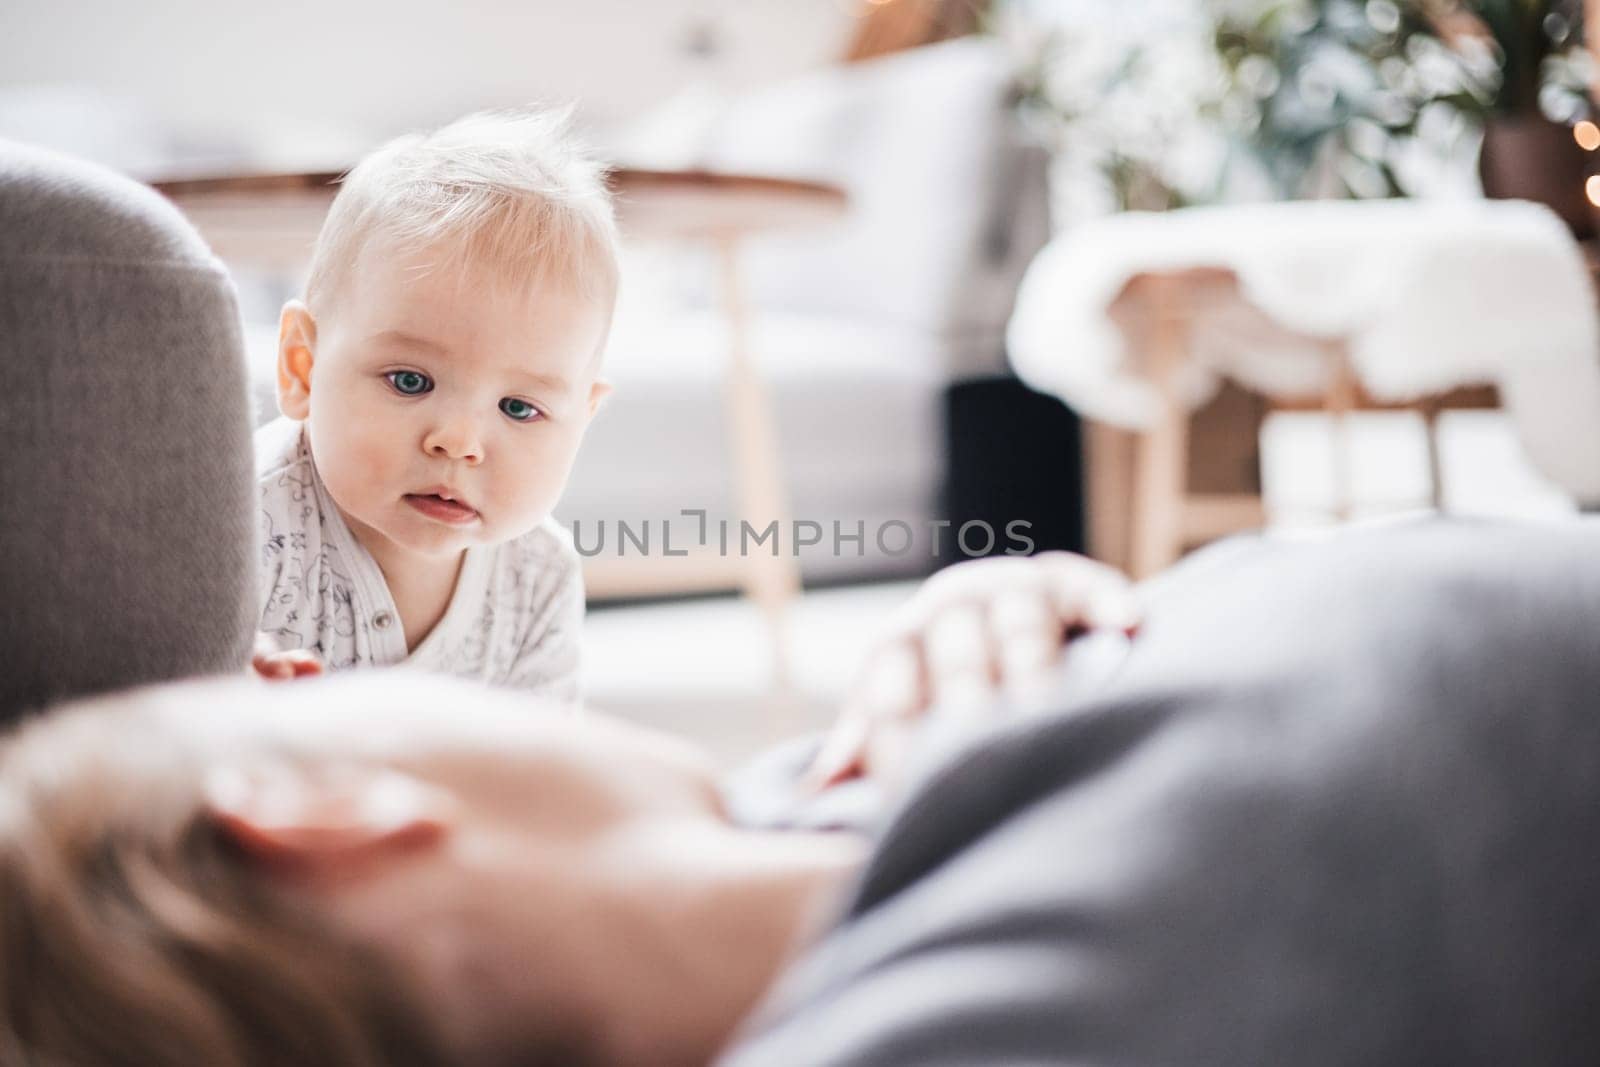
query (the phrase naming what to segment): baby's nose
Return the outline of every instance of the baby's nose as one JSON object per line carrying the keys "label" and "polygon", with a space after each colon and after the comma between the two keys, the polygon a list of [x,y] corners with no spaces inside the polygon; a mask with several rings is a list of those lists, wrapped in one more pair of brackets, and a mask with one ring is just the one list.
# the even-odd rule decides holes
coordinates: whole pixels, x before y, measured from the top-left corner
{"label": "baby's nose", "polygon": [[482,461],[483,451],[481,436],[470,419],[459,419],[437,426],[428,433],[424,441],[424,449],[431,457],[461,461],[475,464]]}

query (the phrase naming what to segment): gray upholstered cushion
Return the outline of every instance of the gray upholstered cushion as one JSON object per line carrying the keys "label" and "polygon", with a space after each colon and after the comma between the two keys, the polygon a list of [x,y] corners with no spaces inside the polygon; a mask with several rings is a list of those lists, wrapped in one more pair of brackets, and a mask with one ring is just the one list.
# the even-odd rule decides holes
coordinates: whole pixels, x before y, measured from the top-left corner
{"label": "gray upholstered cushion", "polygon": [[1600,522],[1550,528],[1434,525],[1244,555],[1173,580],[1111,688],[1086,701],[1061,693],[1051,714],[1012,726],[941,764],[889,827],[839,928],[795,968],[727,1067],[932,1067],[1069,1064],[1095,1067],[1590,1064],[1600,1059]]}
{"label": "gray upholstered cushion", "polygon": [[13,143],[0,142],[0,508],[0,716],[9,717],[58,697],[241,666],[247,653],[254,607],[249,438],[241,344],[233,290],[222,268],[176,210],[150,189],[97,167]]}

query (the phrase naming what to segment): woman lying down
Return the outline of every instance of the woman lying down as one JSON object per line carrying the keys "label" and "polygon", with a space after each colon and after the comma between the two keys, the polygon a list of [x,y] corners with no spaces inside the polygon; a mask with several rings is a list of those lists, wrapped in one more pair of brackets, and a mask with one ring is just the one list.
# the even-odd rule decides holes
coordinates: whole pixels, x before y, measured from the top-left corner
{"label": "woman lying down", "polygon": [[[1597,887],[1593,862],[1522,908],[1510,893],[1454,893],[1451,878],[1498,878],[1479,851],[1537,865],[1545,853],[1495,831],[1520,819],[1592,844],[1600,828],[1593,804],[1544,785],[1593,766],[1600,728],[1557,698],[1529,709],[1528,692],[1596,692],[1597,578],[1595,535],[1543,535],[1539,545],[1441,527],[1275,552],[1167,595],[1152,608],[1119,671],[1073,693],[1071,633],[1132,623],[1128,594],[1115,577],[1069,556],[971,565],[925,585],[798,789],[822,793],[861,776],[882,786],[891,815],[872,835],[753,828],[736,823],[706,759],[679,741],[602,719],[530,716],[522,698],[398,672],[359,673],[281,687],[243,679],[167,685],[63,708],[20,729],[0,756],[0,1063],[52,1065],[736,1064],[740,1067],[863,1064],[1570,1062],[1538,1036],[1600,1048],[1592,1002],[1563,996],[1596,979],[1594,943],[1570,944]],[[1495,624],[1493,668],[1470,626],[1427,648],[1431,613],[1491,619],[1510,591],[1541,599],[1552,623]],[[1505,708],[1544,722],[1502,767],[1481,762]],[[1483,974],[1520,975],[1526,988],[1468,981],[1479,960],[1446,932],[1505,930]],[[1449,715],[1415,694],[1416,673],[1451,681]],[[1497,789],[1492,820],[1460,798]]]}

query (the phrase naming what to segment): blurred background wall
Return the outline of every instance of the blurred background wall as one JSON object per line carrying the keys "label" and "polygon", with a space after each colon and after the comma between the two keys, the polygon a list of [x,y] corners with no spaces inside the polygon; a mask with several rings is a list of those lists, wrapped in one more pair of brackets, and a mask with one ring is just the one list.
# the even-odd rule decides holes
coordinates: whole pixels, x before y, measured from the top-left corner
{"label": "blurred background wall", "polygon": [[843,55],[860,5],[843,0],[472,0],[448,4],[411,0],[290,1],[270,4],[217,0],[67,0],[7,0],[0,8],[0,111],[30,111],[73,109],[109,99],[121,124],[157,122],[196,160],[217,154],[294,167],[348,158],[352,140],[363,146],[410,127],[439,123],[474,108],[581,98],[585,123],[617,122],[698,80],[731,90],[785,77]]}

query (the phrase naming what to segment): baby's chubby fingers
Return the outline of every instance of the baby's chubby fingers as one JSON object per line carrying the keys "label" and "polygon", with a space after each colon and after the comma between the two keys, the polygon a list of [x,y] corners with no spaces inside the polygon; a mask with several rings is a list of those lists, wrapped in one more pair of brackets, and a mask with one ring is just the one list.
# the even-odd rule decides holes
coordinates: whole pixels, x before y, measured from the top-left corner
{"label": "baby's chubby fingers", "polygon": [[254,654],[252,658],[252,667],[259,676],[270,681],[278,681],[323,674],[323,666],[314,654],[306,650],[288,650]]}
{"label": "baby's chubby fingers", "polygon": [[282,661],[277,653],[272,653],[265,655],[257,655],[252,657],[251,668],[256,675],[266,680],[281,680],[293,678],[292,666],[286,662]]}

